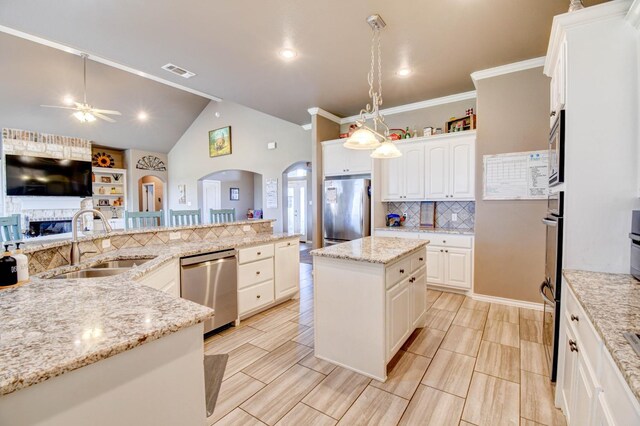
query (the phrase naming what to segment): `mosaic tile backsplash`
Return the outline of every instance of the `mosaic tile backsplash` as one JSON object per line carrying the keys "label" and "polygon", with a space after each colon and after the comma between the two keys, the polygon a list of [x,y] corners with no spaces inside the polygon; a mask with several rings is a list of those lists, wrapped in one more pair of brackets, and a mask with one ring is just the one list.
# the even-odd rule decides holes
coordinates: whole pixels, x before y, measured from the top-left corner
{"label": "mosaic tile backsplash", "polygon": [[[475,202],[471,201],[468,202],[464,201],[457,202],[453,201],[444,201],[442,202],[435,202],[435,212],[436,222],[435,226],[438,228],[466,230],[474,230],[475,222]],[[415,227],[420,226],[420,216],[421,202],[388,202],[387,205],[387,214],[408,214],[404,226]],[[458,220],[454,222],[451,219],[453,213],[458,214]]]}

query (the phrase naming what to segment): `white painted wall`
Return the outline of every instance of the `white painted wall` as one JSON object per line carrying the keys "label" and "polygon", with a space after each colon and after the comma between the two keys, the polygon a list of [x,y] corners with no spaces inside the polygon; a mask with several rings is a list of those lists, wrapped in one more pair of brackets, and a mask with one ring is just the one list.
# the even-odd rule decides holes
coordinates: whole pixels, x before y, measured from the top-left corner
{"label": "white painted wall", "polygon": [[[311,161],[311,135],[298,125],[274,117],[241,105],[226,101],[220,102],[211,101],[167,155],[170,163],[168,192],[169,208],[198,208],[198,196],[197,183],[199,179],[216,171],[235,169],[247,170],[262,174],[263,180],[262,190],[255,188],[264,194],[262,198],[266,203],[264,193],[264,182],[269,178],[278,178],[280,194],[282,190],[282,172],[290,165],[298,161]],[[210,158],[208,148],[208,131],[230,125],[232,128],[232,155]],[[279,197],[277,209],[264,209],[264,218],[277,219],[274,227],[277,232],[282,230],[282,206]],[[187,201],[191,206],[178,205],[178,187],[181,183],[187,186]],[[277,141],[277,150],[267,150],[267,142]],[[221,116],[215,117],[217,111]]]}

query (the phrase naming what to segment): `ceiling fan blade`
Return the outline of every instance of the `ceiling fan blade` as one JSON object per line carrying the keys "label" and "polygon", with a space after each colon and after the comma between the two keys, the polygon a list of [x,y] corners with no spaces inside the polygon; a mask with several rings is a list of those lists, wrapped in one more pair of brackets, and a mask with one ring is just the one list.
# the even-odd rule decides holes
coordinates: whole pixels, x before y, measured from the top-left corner
{"label": "ceiling fan blade", "polygon": [[92,108],[92,112],[93,111],[97,113],[107,114],[114,115],[123,115],[118,111],[112,110],[108,110]]}
{"label": "ceiling fan blade", "polygon": [[115,123],[116,121],[111,118],[100,113],[93,109],[92,114],[98,118],[102,119],[108,122]]}
{"label": "ceiling fan blade", "polygon": [[72,110],[76,110],[76,108],[74,107],[63,106],[51,105],[39,105],[42,107],[52,108],[65,109]]}

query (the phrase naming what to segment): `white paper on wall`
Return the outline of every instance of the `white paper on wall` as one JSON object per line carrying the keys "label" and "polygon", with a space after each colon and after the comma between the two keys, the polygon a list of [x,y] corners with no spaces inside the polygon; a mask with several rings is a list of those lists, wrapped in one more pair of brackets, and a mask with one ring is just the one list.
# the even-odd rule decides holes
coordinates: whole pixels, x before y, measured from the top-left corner
{"label": "white paper on wall", "polygon": [[266,198],[266,208],[274,209],[278,207],[278,178],[267,178],[265,186]]}
{"label": "white paper on wall", "polygon": [[548,151],[534,151],[483,156],[484,170],[483,177],[484,181],[483,200],[515,200],[546,199],[548,195]]}

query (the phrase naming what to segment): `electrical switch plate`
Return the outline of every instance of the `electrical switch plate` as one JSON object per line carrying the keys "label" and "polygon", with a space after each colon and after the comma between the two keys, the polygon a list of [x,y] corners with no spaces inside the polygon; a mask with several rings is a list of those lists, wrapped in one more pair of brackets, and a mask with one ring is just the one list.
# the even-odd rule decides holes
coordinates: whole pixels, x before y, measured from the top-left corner
{"label": "electrical switch plate", "polygon": [[458,219],[457,213],[452,213],[451,220],[451,221],[456,222]]}
{"label": "electrical switch plate", "polygon": [[111,243],[109,238],[107,238],[102,240],[102,248],[105,249],[109,248],[111,247]]}
{"label": "electrical switch plate", "polygon": [[276,149],[277,147],[277,143],[275,142],[270,142],[267,144],[267,148],[270,150]]}
{"label": "electrical switch plate", "polygon": [[180,232],[171,232],[169,235],[169,239],[172,240],[177,240],[181,239],[181,235]]}

